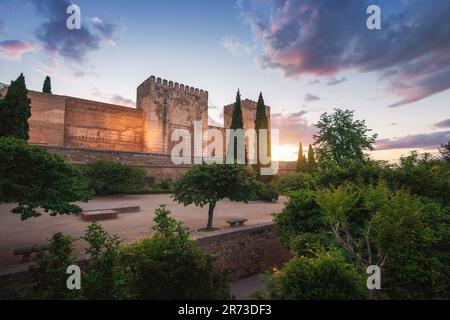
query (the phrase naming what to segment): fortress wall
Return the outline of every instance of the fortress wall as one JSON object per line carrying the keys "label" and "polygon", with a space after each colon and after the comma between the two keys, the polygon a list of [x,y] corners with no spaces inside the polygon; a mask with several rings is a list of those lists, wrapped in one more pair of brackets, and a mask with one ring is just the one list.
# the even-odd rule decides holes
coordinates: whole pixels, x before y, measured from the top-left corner
{"label": "fortress wall", "polygon": [[142,142],[143,118],[142,111],[132,108],[92,101],[77,98],[67,97],[66,104],[64,140],[64,145],[68,147],[111,150],[133,151],[138,152],[142,151]]}
{"label": "fortress wall", "polygon": [[62,96],[46,94],[29,90],[28,92],[28,96],[31,100],[31,109],[32,115],[29,121],[29,133],[30,137],[29,142],[33,144],[39,144],[53,146],[64,146],[64,130],[66,97]]}
{"label": "fortress wall", "polygon": [[171,134],[176,129],[184,129],[188,130],[193,138],[194,134],[193,129],[195,120],[202,121],[202,127],[205,131],[208,127],[208,92],[174,82],[151,76],[137,88],[137,108],[142,110],[144,114],[144,131],[143,152],[170,153],[173,147],[179,141],[171,142]]}
{"label": "fortress wall", "polygon": [[139,152],[130,152],[107,150],[102,150],[84,149],[64,147],[45,147],[51,152],[60,155],[68,162],[76,164],[84,164],[98,160],[108,160],[118,162],[135,167],[141,168],[145,170],[147,175],[155,177],[155,181],[162,181],[168,179],[174,180],[180,176],[192,166],[190,165],[173,165],[170,155],[164,154],[145,153]]}

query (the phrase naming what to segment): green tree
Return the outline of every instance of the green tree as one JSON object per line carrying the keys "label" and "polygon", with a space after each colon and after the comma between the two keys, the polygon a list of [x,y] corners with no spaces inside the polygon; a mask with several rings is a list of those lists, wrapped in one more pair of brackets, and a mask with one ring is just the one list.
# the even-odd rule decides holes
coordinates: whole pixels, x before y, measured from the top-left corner
{"label": "green tree", "polygon": [[25,140],[29,140],[29,127],[28,120],[31,116],[31,106],[30,108],[31,101],[28,97],[28,92],[23,74],[22,74],[14,81],[12,81],[10,86],[9,86],[7,95],[3,98],[0,104],[0,136],[10,136]]}
{"label": "green tree", "polygon": [[267,129],[267,156],[270,157],[271,153],[270,134],[268,121],[265,104],[263,98],[261,91],[257,103],[256,111],[255,124],[255,128],[257,136],[257,146],[256,150],[257,154],[256,156],[257,162],[256,169],[259,176],[259,169],[262,165],[260,159],[259,151],[260,147],[260,143],[259,130],[263,129]]}
{"label": "green tree", "polygon": [[314,170],[316,166],[316,162],[315,157],[314,150],[311,144],[309,144],[308,155],[308,169],[310,170]]}
{"label": "green tree", "polygon": [[[244,127],[242,110],[241,101],[241,97],[239,89],[236,95],[236,101],[235,101],[232,115],[232,119],[230,127],[230,129],[236,130],[245,128]],[[230,145],[228,147],[229,152],[231,152],[231,150],[234,150],[234,163],[236,163],[237,159],[238,141],[238,137],[234,137],[233,142],[230,141]],[[231,143],[233,143],[233,149],[231,149]]]}
{"label": "green tree", "polygon": [[373,144],[375,143],[377,134],[370,135],[369,133],[371,130],[367,128],[364,120],[354,120],[354,111],[348,110],[335,109],[333,114],[323,113],[315,127],[319,128],[318,134],[314,135],[316,150],[320,161],[332,160],[341,165],[348,159],[358,160],[362,160],[366,158],[364,150],[373,150]]}
{"label": "green tree", "polygon": [[70,202],[81,200],[85,201],[91,196],[91,192],[83,175],[76,167],[65,162],[63,158],[49,152],[45,148],[28,145],[26,141],[10,137],[0,137],[0,203],[18,203],[17,207],[12,210],[13,213],[21,215],[22,220],[39,216],[43,213],[38,208],[51,215],[79,213],[81,209]]}
{"label": "green tree", "polygon": [[253,198],[257,186],[254,171],[243,165],[227,165],[214,163],[208,164],[195,165],[175,182],[173,199],[186,206],[192,204],[202,207],[209,204],[207,230],[213,229],[213,215],[215,207],[218,201],[227,198],[232,201],[245,202]]}
{"label": "green tree", "polygon": [[44,80],[42,92],[45,93],[52,94],[51,85],[51,80],[49,76],[46,76],[45,80]]}
{"label": "green tree", "polygon": [[441,145],[439,149],[439,153],[440,153],[442,158],[445,162],[450,163],[450,140],[448,143],[444,144]]}
{"label": "green tree", "polygon": [[297,163],[297,167],[296,168],[297,172],[300,172],[305,170],[307,166],[307,161],[305,157],[304,157],[302,144],[300,141],[299,146]]}

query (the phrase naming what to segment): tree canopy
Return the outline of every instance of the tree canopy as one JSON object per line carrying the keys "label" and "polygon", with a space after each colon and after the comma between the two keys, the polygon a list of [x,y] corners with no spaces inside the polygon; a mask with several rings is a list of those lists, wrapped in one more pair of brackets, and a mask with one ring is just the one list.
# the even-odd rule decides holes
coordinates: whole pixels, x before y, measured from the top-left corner
{"label": "tree canopy", "polygon": [[44,80],[42,92],[45,93],[52,94],[51,84],[51,80],[49,76],[46,76],[45,80]]}

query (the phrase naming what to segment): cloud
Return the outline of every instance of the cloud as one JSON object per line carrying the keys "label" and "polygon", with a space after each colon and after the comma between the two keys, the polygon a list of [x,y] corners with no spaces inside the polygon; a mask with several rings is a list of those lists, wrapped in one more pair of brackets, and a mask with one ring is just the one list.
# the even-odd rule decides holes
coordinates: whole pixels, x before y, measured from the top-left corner
{"label": "cloud", "polygon": [[107,94],[95,87],[91,89],[91,95],[95,97],[113,104],[132,107],[136,107],[136,103],[132,100],[124,97],[118,94]]}
{"label": "cloud", "polygon": [[4,59],[12,61],[19,61],[26,52],[30,52],[35,50],[35,46],[29,42],[17,40],[5,40],[0,42],[0,59]]}
{"label": "cloud", "polygon": [[433,127],[443,129],[450,128],[450,119],[445,119],[447,120],[443,120],[434,124],[433,123]]}
{"label": "cloud", "polygon": [[208,125],[218,127],[224,127],[222,126],[224,125],[215,119],[208,115]]}
{"label": "cloud", "polygon": [[107,41],[111,42],[117,36],[114,25],[105,23],[98,18],[91,21],[91,25],[82,21],[81,29],[69,30],[66,25],[67,16],[66,10],[70,3],[66,0],[32,0],[39,13],[44,16],[47,20],[36,29],[35,35],[45,49],[49,52],[55,54],[72,61],[80,63],[85,61],[88,54],[100,48],[103,41]]}
{"label": "cloud", "polygon": [[309,93],[305,95],[305,101],[310,102],[321,100],[319,96],[312,94]]}
{"label": "cloud", "polygon": [[247,44],[242,42],[235,36],[228,36],[228,35],[223,37],[220,43],[225,48],[229,51],[231,55],[236,56],[240,56],[247,55],[251,53],[251,47]]}
{"label": "cloud", "polygon": [[450,139],[450,131],[440,131],[442,132],[427,133],[421,134],[409,135],[397,138],[391,139],[379,139],[375,146],[375,150],[405,149],[413,149],[417,148],[432,149],[439,147],[440,144],[447,143]]}
{"label": "cloud", "polygon": [[327,85],[328,86],[332,86],[340,84],[346,81],[347,80],[346,77],[343,77],[339,79],[335,77],[332,77],[328,80]]}
{"label": "cloud", "polygon": [[297,145],[301,140],[304,145],[307,144],[313,143],[313,135],[317,133],[316,127],[308,122],[303,116],[308,112],[303,110],[298,112],[289,114],[275,113],[271,115],[271,126],[275,129],[279,129],[280,139],[280,144],[288,144]]}
{"label": "cloud", "polygon": [[3,34],[7,32],[7,28],[3,21],[0,20],[0,34]]}
{"label": "cloud", "polygon": [[366,28],[365,23],[368,16],[366,12],[367,5],[366,1],[354,0],[331,1],[327,0],[274,0],[265,2],[250,1],[241,3],[240,8],[251,26],[254,34],[263,45],[263,55],[258,59],[261,67],[281,69],[286,77],[295,77],[306,75],[331,77],[342,71],[376,72],[385,85],[387,91],[400,98],[389,107],[396,107],[417,101],[450,88],[450,21],[450,1],[431,0],[425,1],[402,1],[393,6],[391,1],[385,0],[376,1],[382,9],[382,29],[374,31]]}

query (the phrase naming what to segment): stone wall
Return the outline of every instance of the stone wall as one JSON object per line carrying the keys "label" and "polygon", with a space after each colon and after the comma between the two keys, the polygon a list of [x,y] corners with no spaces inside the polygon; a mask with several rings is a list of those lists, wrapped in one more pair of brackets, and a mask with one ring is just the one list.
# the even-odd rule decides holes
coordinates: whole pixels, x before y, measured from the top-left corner
{"label": "stone wall", "polygon": [[218,234],[203,237],[197,239],[200,246],[207,251],[214,253],[216,257],[215,268],[219,271],[224,272],[229,280],[235,280],[257,274],[274,267],[281,267],[283,263],[289,260],[291,256],[290,252],[282,246],[275,233],[275,226],[272,222],[267,224],[238,228],[234,231],[225,230]]}
{"label": "stone wall", "polygon": [[135,152],[131,152],[104,150],[99,150],[59,147],[55,147],[45,146],[48,150],[61,156],[69,162],[77,164],[83,164],[99,160],[108,160],[117,162],[136,167],[142,168],[146,171],[147,175],[155,177],[155,181],[162,181],[168,179],[174,180],[188,170],[192,166],[188,165],[173,165],[170,155]]}
{"label": "stone wall", "polygon": [[142,151],[142,143],[143,119],[142,110],[76,98],[68,97],[66,101],[64,140],[64,145],[68,147],[85,148],[101,150],[110,150],[133,151],[138,152]]}

